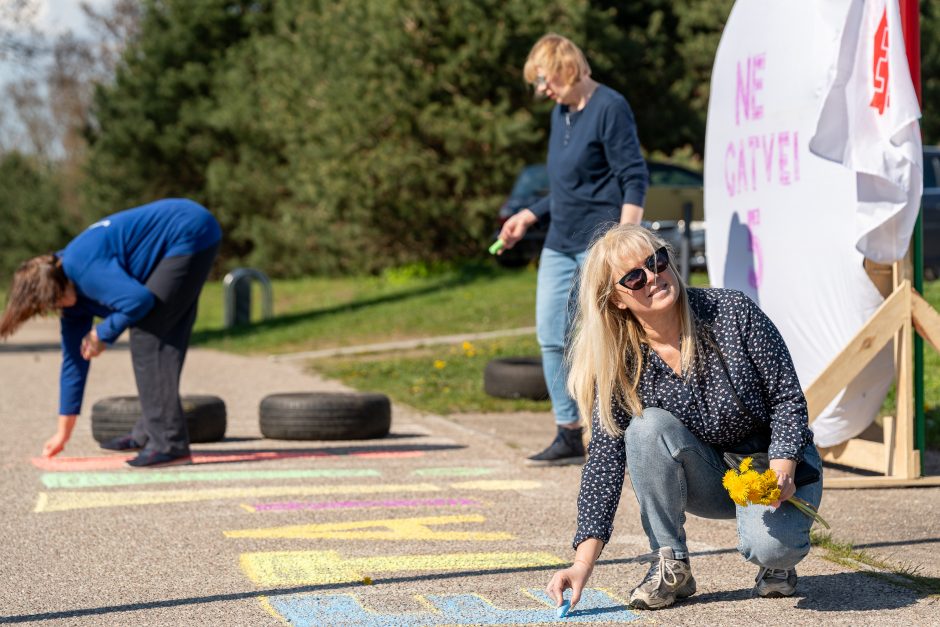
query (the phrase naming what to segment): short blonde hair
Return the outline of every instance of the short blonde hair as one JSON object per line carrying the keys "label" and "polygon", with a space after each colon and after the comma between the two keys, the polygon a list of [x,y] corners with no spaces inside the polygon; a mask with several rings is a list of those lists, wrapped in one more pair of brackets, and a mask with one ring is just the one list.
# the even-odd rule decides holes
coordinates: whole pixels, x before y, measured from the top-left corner
{"label": "short blonde hair", "polygon": [[524,66],[524,78],[527,83],[534,84],[537,78],[539,67],[548,74],[567,85],[575,84],[583,78],[591,75],[591,70],[586,58],[580,48],[570,40],[563,36],[553,33],[548,33],[539,39],[530,51]]}

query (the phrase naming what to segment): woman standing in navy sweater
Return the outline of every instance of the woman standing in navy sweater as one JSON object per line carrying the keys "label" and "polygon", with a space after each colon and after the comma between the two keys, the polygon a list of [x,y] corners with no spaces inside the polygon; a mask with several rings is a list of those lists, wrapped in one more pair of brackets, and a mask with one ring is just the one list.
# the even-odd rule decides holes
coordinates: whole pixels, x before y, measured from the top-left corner
{"label": "woman standing in navy sweater", "polygon": [[641,154],[634,118],[629,105],[622,95],[592,79],[590,68],[581,50],[571,41],[557,34],[546,34],[533,46],[524,67],[524,79],[534,86],[537,94],[551,98],[557,103],[552,112],[547,164],[551,193],[532,206],[517,213],[504,224],[499,236],[507,250],[521,239],[534,223],[548,221],[549,227],[539,264],[536,301],[537,334],[542,353],[544,374],[551,399],[557,427],[556,439],[544,451],[528,458],[532,463],[542,465],[584,463],[584,452],[577,406],[566,390],[567,373],[564,360],[565,339],[570,322],[569,294],[591,240],[617,223],[637,224],[641,221],[648,180],[646,164]]}
{"label": "woman standing in navy sweater", "polygon": [[[215,218],[201,205],[186,199],[166,199],[111,215],[93,224],[60,251],[30,259],[16,271],[5,312],[0,320],[0,337],[6,338],[32,316],[61,310],[62,361],[58,431],[45,444],[43,454],[50,457],[60,453],[69,439],[81,407],[90,362],[129,328],[133,367],[143,414],[131,433],[101,444],[104,449],[141,451],[128,465],[138,467],[190,463],[189,440],[179,394],[179,380],[195,318],[198,298],[219,248],[221,230]],[[103,320],[93,326],[95,315]]]}

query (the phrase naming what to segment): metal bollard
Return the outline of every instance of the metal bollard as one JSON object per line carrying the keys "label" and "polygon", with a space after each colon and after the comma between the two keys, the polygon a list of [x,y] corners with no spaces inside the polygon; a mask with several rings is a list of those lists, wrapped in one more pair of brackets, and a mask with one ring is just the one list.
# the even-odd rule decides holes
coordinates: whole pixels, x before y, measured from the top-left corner
{"label": "metal bollard", "polygon": [[266,274],[259,270],[251,268],[237,268],[226,275],[223,280],[224,300],[224,328],[231,328],[238,325],[250,323],[251,307],[251,281],[255,280],[262,286],[262,319],[270,319],[273,314],[273,293],[271,283]]}
{"label": "metal bollard", "polygon": [[685,202],[682,207],[683,213],[683,225],[679,258],[679,268],[682,275],[682,279],[687,285],[690,277],[690,264],[692,251],[691,236],[692,231],[691,228],[693,206],[691,202]]}

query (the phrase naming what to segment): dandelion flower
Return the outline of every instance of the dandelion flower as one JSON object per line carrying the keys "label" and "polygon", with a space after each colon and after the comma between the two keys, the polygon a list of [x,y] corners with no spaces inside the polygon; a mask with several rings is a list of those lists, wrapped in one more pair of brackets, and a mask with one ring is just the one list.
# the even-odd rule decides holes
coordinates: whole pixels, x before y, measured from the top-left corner
{"label": "dandelion flower", "polygon": [[443,369],[446,367],[446,362],[438,359],[433,362],[433,367],[438,370]]}
{"label": "dandelion flower", "polygon": [[[778,479],[774,470],[769,468],[761,474],[752,469],[753,459],[747,456],[740,464],[738,470],[729,469],[722,478],[722,485],[727,490],[730,497],[737,505],[745,507],[751,504],[769,505],[779,500],[781,492],[778,483]],[[795,496],[786,500],[799,510],[828,529],[829,525],[818,513],[814,506]]]}

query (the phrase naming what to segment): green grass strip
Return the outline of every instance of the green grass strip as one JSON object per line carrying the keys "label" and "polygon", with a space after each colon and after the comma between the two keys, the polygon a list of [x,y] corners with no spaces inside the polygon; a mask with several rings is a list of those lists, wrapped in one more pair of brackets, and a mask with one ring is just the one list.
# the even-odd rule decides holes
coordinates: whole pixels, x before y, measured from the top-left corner
{"label": "green grass strip", "polygon": [[834,540],[831,534],[813,530],[811,534],[811,545],[826,550],[825,559],[868,575],[928,596],[940,596],[940,578],[917,574],[921,567],[892,564],[855,548],[852,543]]}

